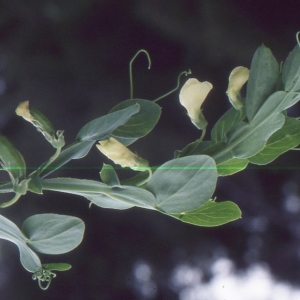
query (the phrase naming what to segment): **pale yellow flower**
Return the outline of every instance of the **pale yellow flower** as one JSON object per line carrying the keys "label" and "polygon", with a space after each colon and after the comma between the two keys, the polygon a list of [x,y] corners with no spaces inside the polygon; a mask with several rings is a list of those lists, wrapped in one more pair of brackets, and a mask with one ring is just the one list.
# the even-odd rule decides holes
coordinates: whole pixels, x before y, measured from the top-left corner
{"label": "pale yellow flower", "polygon": [[35,119],[34,118],[31,114],[29,108],[29,102],[28,100],[20,103],[15,111],[17,115],[22,117],[26,120],[30,122],[31,122]]}
{"label": "pale yellow flower", "polygon": [[130,151],[126,146],[121,143],[116,139],[112,137],[111,136],[108,140],[104,140],[99,142],[100,143],[96,145],[99,150],[116,164],[122,165],[120,166],[124,167],[129,167],[135,170],[138,170],[139,168],[148,167],[148,161],[140,157],[136,154]]}
{"label": "pale yellow flower", "polygon": [[179,96],[180,104],[185,107],[187,111],[188,115],[196,126],[199,122],[199,117],[201,114],[201,107],[208,94],[213,87],[212,84],[206,81],[205,82],[201,82],[194,78],[190,78],[192,79],[188,79],[181,89]]}
{"label": "pale yellow flower", "polygon": [[246,83],[249,77],[249,69],[245,67],[240,66],[233,69],[229,77],[229,82],[227,92],[226,92],[230,101],[234,107],[238,110],[242,108],[244,105],[241,99],[240,95],[240,91],[245,83]]}

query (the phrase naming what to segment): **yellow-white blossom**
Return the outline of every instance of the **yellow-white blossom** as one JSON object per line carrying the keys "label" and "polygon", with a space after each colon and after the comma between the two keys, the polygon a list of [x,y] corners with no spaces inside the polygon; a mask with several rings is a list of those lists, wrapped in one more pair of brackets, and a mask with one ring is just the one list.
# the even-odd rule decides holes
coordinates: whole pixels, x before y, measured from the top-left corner
{"label": "yellow-white blossom", "polygon": [[15,111],[17,115],[22,117],[26,120],[30,122],[31,122],[35,119],[34,118],[31,114],[29,108],[29,102],[28,100],[20,103]]}
{"label": "yellow-white blossom", "polygon": [[227,92],[226,92],[230,101],[234,107],[238,110],[242,108],[244,105],[240,96],[240,91],[245,83],[246,83],[249,77],[249,69],[245,67],[240,66],[233,69],[229,77],[229,82]]}
{"label": "yellow-white blossom", "polygon": [[132,152],[124,145],[116,139],[112,137],[111,136],[108,140],[104,140],[99,142],[100,143],[96,145],[99,150],[116,164],[122,165],[120,166],[125,167],[129,167],[135,170],[144,169],[148,167],[148,161],[140,157],[136,154]]}
{"label": "yellow-white blossom", "polygon": [[188,115],[191,119],[193,123],[201,129],[203,129],[203,120],[204,118],[201,112],[201,107],[208,94],[213,87],[212,84],[206,81],[205,82],[201,82],[194,78],[190,78],[192,79],[188,79],[181,89],[179,96],[180,104],[185,107],[187,111]]}
{"label": "yellow-white blossom", "polygon": [[39,111],[33,108],[29,108],[29,101],[27,100],[25,101],[20,103],[16,109],[15,111],[17,115],[22,117],[27,121],[33,124],[39,132],[41,132],[47,140],[51,143],[54,148],[60,148],[64,146],[65,142],[64,143],[63,131],[59,130],[55,133],[55,131],[50,121]]}

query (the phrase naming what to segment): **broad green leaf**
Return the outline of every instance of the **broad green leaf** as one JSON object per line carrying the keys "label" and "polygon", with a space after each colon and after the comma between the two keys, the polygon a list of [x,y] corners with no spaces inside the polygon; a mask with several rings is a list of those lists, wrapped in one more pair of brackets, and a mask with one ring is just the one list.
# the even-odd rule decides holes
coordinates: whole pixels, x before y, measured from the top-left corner
{"label": "broad green leaf", "polygon": [[26,219],[23,224],[22,230],[29,240],[27,242],[32,249],[39,252],[49,254],[60,254],[68,252],[77,247],[82,241],[85,226],[83,221],[76,217],[64,215],[52,214],[37,214]]}
{"label": "broad green leaf", "polygon": [[236,123],[230,131],[228,137],[229,148],[232,152],[234,157],[239,158],[248,158],[253,156],[264,148],[269,137],[283,126],[285,119],[284,115],[280,112],[295,104],[300,99],[298,94],[292,92],[288,93],[280,91],[273,94],[268,98],[250,123],[242,122]]}
{"label": "broad green leaf", "polygon": [[248,159],[244,159],[232,158],[233,159],[229,159],[229,160],[217,165],[217,168],[219,176],[226,176],[231,175],[240,171],[241,171],[246,168],[249,162],[249,160]]}
{"label": "broad green leaf", "polygon": [[39,269],[41,268],[41,263],[39,258],[35,252],[27,245],[23,243],[19,243],[18,246],[20,254],[20,261],[22,265],[27,271],[31,272],[35,272]]}
{"label": "broad green leaf", "polygon": [[300,121],[294,118],[286,117],[285,122],[282,128],[275,132],[268,140],[264,149],[258,153],[254,156],[249,158],[249,161],[254,164],[263,165],[270,163],[280,155],[285,152],[299,145],[300,143]]}
{"label": "broad green leaf", "polygon": [[126,202],[127,201],[116,201],[116,199],[110,197],[105,195],[106,194],[88,193],[77,193],[77,195],[84,197],[91,202],[90,205],[93,204],[99,207],[107,209],[117,209],[121,210],[128,209],[134,207],[134,205]]}
{"label": "broad green leaf", "polygon": [[5,170],[9,172],[12,177],[16,180],[25,178],[26,174],[26,165],[23,157],[21,154],[12,144],[6,137],[0,134],[0,162],[2,162],[3,166],[2,166]]}
{"label": "broad green leaf", "polygon": [[219,226],[238,219],[241,218],[241,212],[238,206],[232,202],[228,201],[222,202],[215,202],[210,200],[206,202],[203,206],[196,210],[180,214],[172,215],[175,217],[181,220],[181,221],[195,225],[209,227]]}
{"label": "broad green leaf", "polygon": [[130,99],[120,103],[111,110],[110,113],[115,112],[120,110],[131,106],[137,103],[141,106],[139,112],[132,116],[129,121],[119,127],[112,132],[111,136],[116,138],[125,145],[128,146],[139,138],[144,136],[148,134],[154,127],[160,118],[161,110],[160,106],[152,101],[140,99]]}
{"label": "broad green leaf", "polygon": [[42,181],[43,189],[68,193],[85,197],[89,199],[93,203],[101,207],[123,209],[135,206],[151,209],[154,209],[155,201],[155,197],[151,193],[144,189],[131,186],[109,186],[103,183],[97,181],[80,179],[66,178],[54,178],[52,179],[43,179]]}
{"label": "broad green leaf", "polygon": [[284,85],[285,91],[296,91],[300,89],[300,49],[298,43],[296,46],[287,58],[283,66],[282,73],[282,78]]}
{"label": "broad green leaf", "polygon": [[235,125],[230,132],[229,138],[229,142],[232,146],[232,151],[233,157],[238,158],[248,158],[254,155],[263,149],[269,137],[275,132],[283,126],[284,122],[284,118],[283,114],[269,116],[264,122],[262,122],[257,126],[252,126],[249,124],[244,122],[240,122]]}
{"label": "broad green leaf", "polygon": [[73,159],[79,159],[84,157],[87,155],[94,143],[94,141],[76,141],[64,149],[54,161],[42,172],[43,176],[41,177],[44,177],[48,175],[64,165],[68,162]]}
{"label": "broad green leaf", "polygon": [[270,49],[262,45],[256,51],[253,58],[251,65],[249,78],[247,86],[246,99],[246,114],[250,122],[254,117],[264,102],[270,95],[276,91],[276,89],[280,74],[279,73],[279,66]]}
{"label": "broad green leaf", "polygon": [[132,103],[132,105],[120,110],[115,111],[94,120],[85,125],[79,132],[76,137],[76,140],[81,141],[94,141],[101,140],[105,138],[110,134],[118,127],[124,124],[135,114],[139,111],[140,105],[136,103]]}
{"label": "broad green leaf", "polygon": [[238,122],[243,120],[245,117],[245,111],[244,109],[240,110],[236,110],[233,106],[219,119],[213,128],[211,132],[211,140],[216,143],[217,142],[227,142],[227,134],[234,124]]}
{"label": "broad green leaf", "polygon": [[27,241],[26,237],[25,237],[17,226],[17,225],[13,223],[13,222],[6,218],[2,215],[0,215],[0,238],[5,239],[17,244],[20,243],[26,243]]}
{"label": "broad green leaf", "polygon": [[116,185],[120,185],[120,182],[118,176],[115,171],[113,167],[111,165],[105,164],[104,164],[100,173],[101,180],[106,184],[112,186]]}
{"label": "broad green leaf", "polygon": [[175,213],[180,213],[192,210],[200,207],[210,199],[215,189],[218,174],[217,173],[215,162],[212,158],[206,155],[194,155],[171,160],[160,166],[154,173],[151,179],[147,183],[146,188],[154,194],[156,198],[155,208],[168,214]]}
{"label": "broad green leaf", "polygon": [[27,240],[20,230],[13,222],[1,215],[0,216],[0,238],[12,242],[18,246],[20,254],[20,260],[23,266],[27,271],[31,272],[35,272],[41,267],[41,263],[37,255],[29,248],[27,244]]}

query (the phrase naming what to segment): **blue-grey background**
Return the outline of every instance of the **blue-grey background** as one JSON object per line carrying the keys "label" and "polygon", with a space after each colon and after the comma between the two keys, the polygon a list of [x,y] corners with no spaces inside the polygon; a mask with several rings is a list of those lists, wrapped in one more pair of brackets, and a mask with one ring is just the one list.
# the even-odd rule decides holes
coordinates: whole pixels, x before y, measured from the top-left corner
{"label": "blue-grey background", "polygon": [[[176,0],[130,0],[126,1],[92,0],[46,0],[40,1],[0,0],[0,132],[10,138],[24,156],[28,166],[37,166],[53,153],[53,149],[31,125],[15,115],[14,111],[19,102],[29,99],[32,106],[42,111],[52,122],[56,129],[65,130],[66,143],[71,143],[82,126],[92,119],[105,114],[116,104],[129,98],[128,62],[139,49],[148,49],[152,60],[152,68],[148,71],[146,57],[142,55],[134,61],[134,97],[154,99],[173,88],[180,72],[191,68],[193,75],[201,81],[210,81],[214,87],[203,107],[210,129],[216,121],[230,106],[225,94],[230,71],[238,65],[249,66],[255,50],[263,43],[271,48],[278,61],[283,61],[295,45],[295,34],[300,28],[298,1]],[[138,209],[121,211],[107,210],[94,206],[89,209],[87,201],[83,198],[47,192],[42,196],[29,194],[21,198],[17,204],[0,212],[19,225],[30,215],[49,212],[79,216],[86,222],[86,232],[82,244],[70,253],[56,257],[41,255],[43,262],[68,262],[74,266],[70,271],[57,274],[48,291],[41,291],[19,262],[17,246],[5,241],[0,241],[0,299],[101,299],[105,300],[130,299],[212,299],[199,295],[194,298],[183,297],[182,290],[188,286],[173,279],[180,265],[200,272],[197,284],[204,284],[213,280],[212,264],[220,258],[231,259],[238,273],[258,264],[267,268],[275,279],[297,286],[300,282],[300,243],[299,152],[295,151],[282,156],[266,168],[249,166],[247,170],[227,178],[220,178],[215,195],[220,200],[232,200],[240,206],[243,212],[242,220],[217,228],[201,228],[182,223],[155,212]],[[159,102],[162,107],[162,117],[155,129],[146,137],[133,144],[131,149],[150,161],[150,165],[158,165],[172,158],[173,152],[199,137],[199,132],[190,122],[178,100],[178,91]],[[94,148],[86,158],[68,163],[68,169],[59,171],[50,175],[97,179],[103,162],[109,162]],[[290,113],[296,117],[299,113],[297,106]]]}

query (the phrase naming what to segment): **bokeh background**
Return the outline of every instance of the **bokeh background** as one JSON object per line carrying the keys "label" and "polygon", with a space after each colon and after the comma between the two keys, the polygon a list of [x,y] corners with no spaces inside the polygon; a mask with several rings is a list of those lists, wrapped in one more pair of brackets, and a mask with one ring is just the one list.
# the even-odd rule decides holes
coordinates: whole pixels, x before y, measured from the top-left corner
{"label": "bokeh background", "polygon": [[[152,69],[148,70],[145,56],[139,56],[134,63],[134,96],[145,99],[154,99],[175,87],[178,73],[191,68],[194,77],[211,82],[214,86],[203,108],[210,128],[229,107],[226,92],[229,72],[238,65],[250,67],[252,55],[262,43],[271,48],[278,61],[283,61],[296,44],[295,34],[300,28],[299,14],[300,5],[299,1],[177,0],[44,0],[36,1],[14,0],[0,0],[0,132],[10,138],[23,154],[28,166],[37,166],[53,153],[53,149],[32,126],[16,116],[14,111],[19,102],[27,100],[49,118],[57,129],[65,130],[66,143],[71,143],[81,127],[89,121],[106,113],[119,102],[129,98],[128,62],[139,49],[148,49],[152,60]],[[21,300],[42,299],[141,300],[145,299],[214,300],[228,299],[271,300],[300,299],[300,243],[299,152],[293,151],[284,155],[266,167],[249,166],[245,171],[219,180],[215,195],[220,200],[233,200],[244,212],[241,220],[216,228],[202,228],[182,223],[155,212],[138,209],[120,211],[107,210],[94,206],[88,208],[88,201],[79,197],[47,192],[42,196],[27,194],[15,205],[0,212],[20,226],[32,214],[49,212],[79,216],[86,222],[86,232],[82,244],[72,252],[54,257],[41,255],[42,262],[67,262],[73,265],[71,271],[58,273],[48,291],[41,291],[19,262],[17,246],[0,240],[0,298]],[[149,160],[151,165],[158,165],[173,158],[173,152],[199,137],[199,133],[190,122],[178,100],[178,91],[159,102],[162,107],[162,117],[155,129],[146,137],[133,144],[130,148]],[[71,162],[68,169],[58,171],[50,176],[71,176],[81,178],[97,179],[103,162],[108,162],[95,148],[86,158]],[[300,112],[296,105],[290,113],[296,117]]]}

